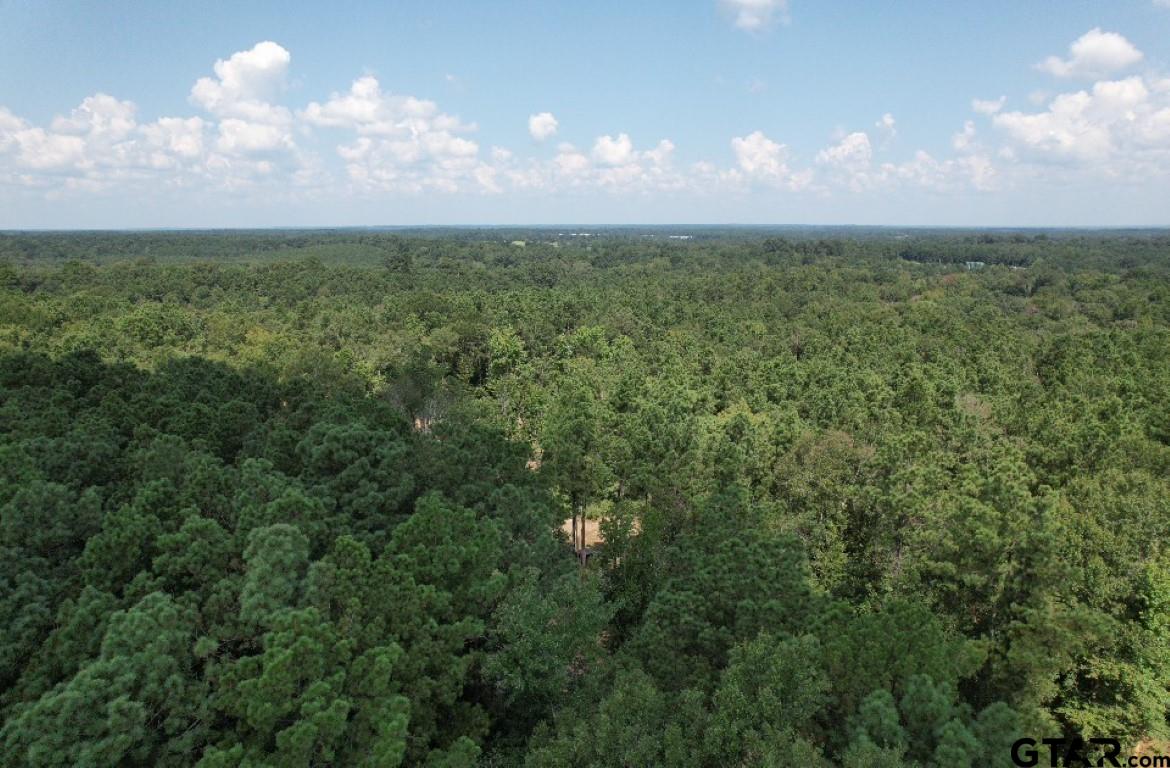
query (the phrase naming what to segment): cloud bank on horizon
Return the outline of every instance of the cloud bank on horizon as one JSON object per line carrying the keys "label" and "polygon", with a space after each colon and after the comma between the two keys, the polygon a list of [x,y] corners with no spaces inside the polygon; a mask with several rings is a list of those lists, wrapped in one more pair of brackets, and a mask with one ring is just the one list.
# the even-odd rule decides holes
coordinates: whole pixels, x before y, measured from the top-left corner
{"label": "cloud bank on horizon", "polygon": [[[295,54],[280,43],[268,39],[218,60],[188,88],[189,113],[144,118],[135,101],[99,91],[41,125],[0,104],[0,198],[36,198],[47,209],[65,209],[88,196],[174,196],[177,201],[216,195],[299,201],[416,197],[605,196],[636,200],[651,197],[702,199],[769,194],[827,200],[912,189],[959,197],[1079,182],[1106,185],[1130,185],[1170,179],[1170,80],[1122,33],[1095,27],[1069,43],[1067,50],[1039,58],[1034,68],[1051,78],[1052,90],[1024,106],[993,94],[971,94],[969,114],[958,116],[945,153],[891,146],[901,124],[891,112],[876,113],[866,126],[838,127],[835,137],[808,158],[797,157],[776,125],[720,138],[725,154],[683,162],[670,135],[632,137],[615,115],[611,131],[581,145],[555,140],[572,122],[545,109],[516,115],[513,145],[480,143],[476,121],[450,113],[428,97],[389,92],[375,75],[363,73],[335,91],[298,102],[289,96]],[[785,0],[718,0],[731,27],[751,36],[789,20]],[[0,226],[21,226],[0,216]]]}

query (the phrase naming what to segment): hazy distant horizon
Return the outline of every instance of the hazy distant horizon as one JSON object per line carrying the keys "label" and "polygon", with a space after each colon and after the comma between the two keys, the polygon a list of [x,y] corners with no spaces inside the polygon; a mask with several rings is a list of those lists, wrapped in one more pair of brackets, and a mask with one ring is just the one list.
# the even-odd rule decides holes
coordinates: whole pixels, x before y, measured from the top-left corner
{"label": "hazy distant horizon", "polygon": [[1170,233],[1170,225],[1071,225],[1043,226],[916,224],[761,224],[715,223],[671,224],[643,223],[618,224],[606,223],[546,224],[501,223],[497,224],[457,224],[403,224],[263,226],[115,227],[96,228],[80,227],[0,228],[0,234],[103,233],[256,233],[341,232],[364,231],[395,232],[436,231],[466,232],[499,230],[530,231],[593,231],[600,232],[638,230],[676,230],[680,232],[721,231],[750,231],[761,232],[859,230],[888,231],[957,232],[1113,233],[1128,232]]}

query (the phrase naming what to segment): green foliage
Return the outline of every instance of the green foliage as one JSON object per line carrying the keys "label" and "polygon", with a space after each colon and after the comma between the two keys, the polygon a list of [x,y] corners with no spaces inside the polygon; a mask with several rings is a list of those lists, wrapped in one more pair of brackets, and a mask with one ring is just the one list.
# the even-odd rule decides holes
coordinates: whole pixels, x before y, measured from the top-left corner
{"label": "green foliage", "polygon": [[594,674],[606,657],[601,636],[613,615],[613,609],[606,604],[594,578],[583,580],[575,574],[567,574],[543,584],[535,568],[520,574],[520,580],[495,610],[490,630],[491,652],[484,662],[485,677],[501,691],[510,710],[509,717],[528,723],[537,722],[583,682],[582,678]]}
{"label": "green foliage", "polygon": [[631,642],[648,670],[667,688],[709,685],[727,664],[729,652],[734,644],[754,637],[761,631],[794,633],[807,624],[816,602],[809,588],[803,555],[797,543],[787,536],[772,534],[759,526],[723,517],[735,511],[724,506],[732,499],[719,499],[701,513],[697,524],[668,548],[662,557],[667,576],[649,604],[639,630]]}
{"label": "green foliage", "polygon": [[301,582],[308,564],[308,541],[296,526],[285,523],[279,523],[250,531],[244,555],[246,574],[240,598],[240,616],[242,620],[264,627],[269,625],[285,609],[298,604]]}
{"label": "green foliage", "polygon": [[129,610],[112,613],[98,656],[71,677],[34,701],[15,706],[0,735],[6,765],[89,766],[121,764],[182,765],[205,734],[201,724],[207,691],[205,685],[193,674],[195,665],[190,648],[194,618],[165,595],[153,592]]}
{"label": "green foliage", "polygon": [[[1170,408],[1170,241],[1158,233],[697,230],[684,242],[651,227],[572,238],[550,231],[0,234],[0,764],[16,766],[562,766],[1002,766],[1017,735],[1121,735],[1128,744],[1170,737]],[[580,568],[558,528],[573,513],[600,522],[604,542]]]}
{"label": "green foliage", "polygon": [[819,648],[815,637],[808,636],[779,641],[767,634],[762,634],[753,641],[734,650],[713,697],[714,716],[707,731],[705,748],[712,758],[747,764],[755,763],[777,746],[790,743],[796,733],[809,733],[812,722],[826,705],[830,681],[819,667]]}

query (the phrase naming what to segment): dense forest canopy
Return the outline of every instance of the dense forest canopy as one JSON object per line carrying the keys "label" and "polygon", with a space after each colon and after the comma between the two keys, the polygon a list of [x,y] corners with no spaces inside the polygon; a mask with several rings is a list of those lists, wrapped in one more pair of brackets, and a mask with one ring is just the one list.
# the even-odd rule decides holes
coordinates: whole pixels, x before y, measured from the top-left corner
{"label": "dense forest canopy", "polygon": [[[1170,729],[1170,236],[1164,232],[672,229],[671,228],[82,233],[0,233],[0,765],[25,766],[933,766],[1008,765],[1016,737],[1119,737],[1128,749],[1166,746]],[[589,563],[581,568],[561,524],[576,513],[601,524]]]}

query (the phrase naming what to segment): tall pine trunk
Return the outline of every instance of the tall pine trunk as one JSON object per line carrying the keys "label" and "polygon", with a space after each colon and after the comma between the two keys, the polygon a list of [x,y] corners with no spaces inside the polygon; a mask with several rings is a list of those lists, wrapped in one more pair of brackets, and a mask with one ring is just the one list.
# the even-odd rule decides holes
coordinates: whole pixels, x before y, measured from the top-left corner
{"label": "tall pine trunk", "polygon": [[582,505],[580,509],[581,525],[581,536],[579,552],[580,564],[583,569],[585,567],[587,558],[586,549],[586,516],[585,507]]}

